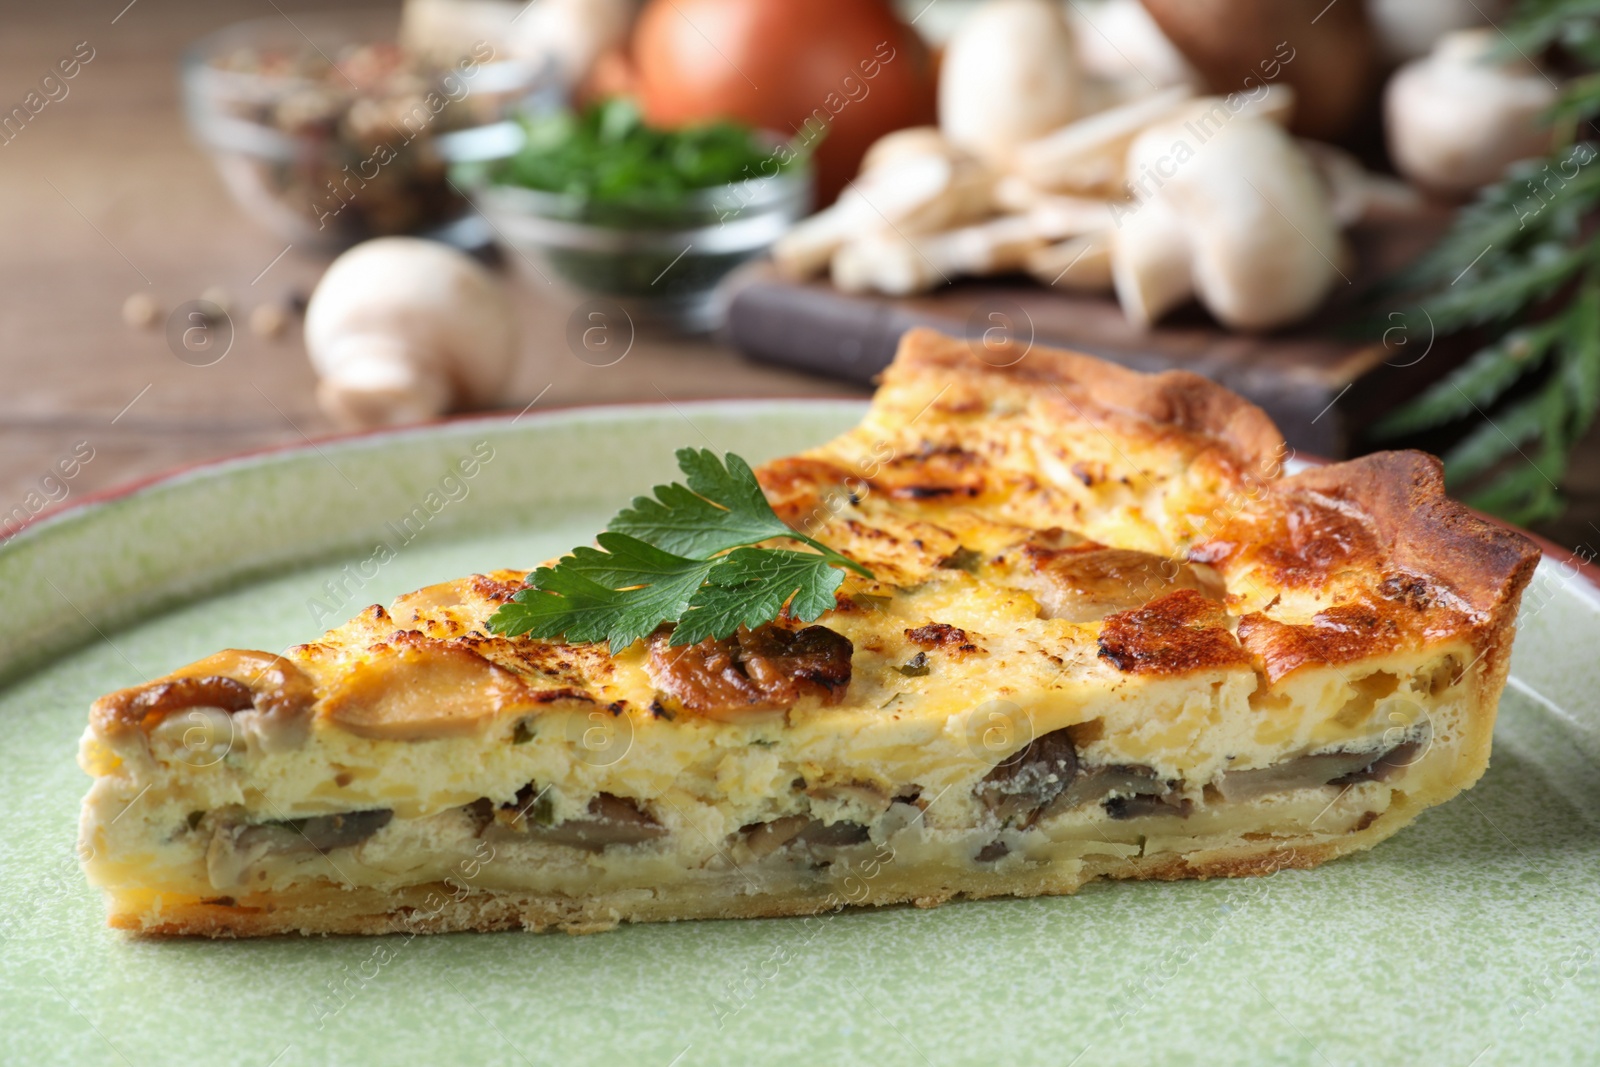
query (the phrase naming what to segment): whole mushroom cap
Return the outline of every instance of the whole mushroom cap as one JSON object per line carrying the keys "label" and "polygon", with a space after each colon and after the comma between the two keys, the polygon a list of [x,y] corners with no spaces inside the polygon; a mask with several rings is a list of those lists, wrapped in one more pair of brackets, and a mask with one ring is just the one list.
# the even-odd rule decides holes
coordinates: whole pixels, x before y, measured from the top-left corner
{"label": "whole mushroom cap", "polygon": [[1185,297],[1187,283],[1217,320],[1234,330],[1267,331],[1299,320],[1317,307],[1340,276],[1339,262],[1347,254],[1328,193],[1309,158],[1284,129],[1270,118],[1242,112],[1200,138],[1192,121],[1176,119],[1150,127],[1133,142],[1128,156],[1129,176],[1155,174],[1161,185],[1119,221],[1112,261],[1118,294],[1133,321],[1145,325]]}
{"label": "whole mushroom cap", "polygon": [[1016,147],[1063,125],[1077,117],[1083,106],[1083,82],[1073,33],[1060,4],[1050,0],[988,0],[964,20],[948,44],[941,67],[938,99],[940,128],[950,142],[996,167],[1008,164]]}
{"label": "whole mushroom cap", "polygon": [[1513,161],[1542,155],[1551,145],[1551,133],[1540,117],[1558,100],[1559,89],[1527,60],[1496,58],[1497,38],[1492,30],[1472,29],[1442,36],[1429,56],[1404,65],[1392,78],[1385,93],[1386,134],[1390,153],[1399,172],[1417,184],[1445,194],[1461,195],[1500,179]]}
{"label": "whole mushroom cap", "polygon": [[336,259],[315,289],[306,312],[305,339],[310,360],[320,379],[319,402],[338,421],[359,425],[392,425],[436,416],[456,407],[485,405],[497,400],[511,375],[517,351],[515,316],[505,288],[486,268],[462,252],[433,241],[404,237],[386,237],[359,244]]}

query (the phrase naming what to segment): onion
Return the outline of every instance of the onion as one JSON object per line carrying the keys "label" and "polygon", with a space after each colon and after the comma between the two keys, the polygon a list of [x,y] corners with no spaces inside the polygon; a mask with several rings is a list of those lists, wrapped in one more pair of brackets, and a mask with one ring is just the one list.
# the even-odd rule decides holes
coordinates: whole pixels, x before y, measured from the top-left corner
{"label": "onion", "polygon": [[928,50],[914,31],[897,17],[886,0],[651,0],[641,15],[633,39],[634,86],[651,122],[674,125],[719,118],[732,118],[816,145],[818,203],[829,203],[855,173],[867,148],[885,132],[933,121],[936,79]]}

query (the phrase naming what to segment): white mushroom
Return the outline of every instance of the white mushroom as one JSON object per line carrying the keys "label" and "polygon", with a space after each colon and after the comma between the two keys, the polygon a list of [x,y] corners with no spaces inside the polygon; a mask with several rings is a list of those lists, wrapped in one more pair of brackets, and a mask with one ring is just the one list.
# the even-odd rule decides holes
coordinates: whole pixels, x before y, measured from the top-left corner
{"label": "white mushroom", "polygon": [[841,246],[862,236],[886,231],[909,235],[927,233],[971,222],[989,213],[992,178],[982,165],[963,155],[904,154],[873,166],[849,185],[834,204],[797,224],[771,250],[776,265],[788,278],[806,279],[825,269]]}
{"label": "white mushroom", "polygon": [[1038,203],[1047,198],[1058,195],[1038,188],[1015,174],[1003,174],[996,178],[992,188],[992,196],[994,207],[1001,212],[1015,213],[1028,211]]}
{"label": "white mushroom", "polygon": [[951,142],[998,168],[1006,165],[1017,147],[1074,119],[1082,110],[1082,80],[1073,36],[1060,3],[1053,0],[992,0],[977,7],[960,25],[946,48],[939,80],[939,125]]}
{"label": "white mushroom", "polygon": [[957,161],[968,154],[955,148],[936,126],[917,126],[893,131],[881,137],[871,145],[863,156],[859,169],[861,175],[910,158],[933,156]]}
{"label": "white mushroom", "polygon": [[1500,37],[1492,29],[1458,31],[1444,36],[1428,57],[1405,65],[1391,80],[1385,92],[1386,132],[1391,156],[1400,172],[1415,183],[1445,193],[1464,194],[1499,179],[1514,161],[1543,154],[1549,148],[1550,134],[1538,118],[1557,101],[1558,88],[1532,64],[1519,58],[1500,60],[1491,58]]}
{"label": "white mushroom", "polygon": [[1165,35],[1138,0],[1105,0],[1101,2],[1073,2],[1068,5],[1068,13],[1074,29],[1080,59],[1088,75],[1125,87],[1125,94],[1147,93],[1155,89],[1181,85],[1196,90],[1204,89],[1204,79]]}
{"label": "white mushroom", "polygon": [[1115,292],[1125,315],[1134,326],[1146,330],[1166,313],[1190,300],[1194,294],[1191,246],[1181,220],[1172,207],[1162,196],[1156,194],[1118,216],[1112,242],[1111,267]]}
{"label": "white mushroom", "polygon": [[1360,223],[1390,221],[1414,217],[1425,208],[1423,198],[1414,187],[1399,179],[1367,171],[1353,155],[1341,148],[1321,142],[1302,139],[1298,143],[1313,163],[1329,193],[1332,209],[1339,226],[1350,226]]}
{"label": "white mushroom", "polygon": [[1126,205],[1114,201],[1062,196],[1042,197],[1026,212],[1041,234],[1052,241],[1057,241],[1093,233],[1102,233],[1114,227],[1117,209]]}
{"label": "white mushroom", "polygon": [[509,44],[515,54],[526,57],[546,57],[554,62],[568,86],[584,81],[602,53],[626,46],[639,6],[638,0],[535,0],[523,14],[521,7],[514,23],[509,29]]}
{"label": "white mushroom", "polygon": [[1117,202],[1110,199],[1054,193],[1040,190],[1015,175],[1007,175],[997,180],[993,188],[994,207],[1003,214],[1026,214],[1032,216],[1049,238],[1056,240],[1107,229],[1114,225]]}
{"label": "white mushroom", "polygon": [[955,168],[948,158],[917,154],[880,166],[860,176],[848,186],[834,204],[799,222],[773,246],[772,257],[781,272],[794,279],[806,279],[825,269],[837,250],[864,230],[875,231],[883,225],[897,227],[949,197]]}
{"label": "white mushroom", "polygon": [[341,255],[328,269],[313,294],[306,311],[305,340],[312,365],[319,375],[318,402],[331,417],[342,424],[360,426],[394,425],[429,419],[459,406],[485,405],[498,399],[512,371],[517,350],[516,326],[510,299],[499,281],[477,261],[443,244],[414,238],[390,237],[364,242]]}
{"label": "white mushroom", "polygon": [[1077,237],[1038,249],[1028,255],[1025,266],[1028,272],[1042,284],[1069,291],[1095,293],[1111,291],[1114,284],[1111,253],[1113,240],[1110,232],[1097,232]]}
{"label": "white mushroom", "polygon": [[1199,143],[1189,124],[1173,122],[1147,129],[1129,150],[1129,174],[1155,179],[1156,188],[1135,207],[1119,214],[1113,265],[1118,296],[1131,320],[1147,325],[1179,301],[1186,280],[1192,280],[1195,293],[1221,323],[1238,330],[1269,330],[1298,320],[1317,306],[1340,275],[1338,263],[1346,254],[1327,190],[1306,155],[1278,124],[1259,117],[1237,116]]}
{"label": "white mushroom", "polygon": [[1193,171],[1180,175],[1169,195],[1190,236],[1196,292],[1209,311],[1228,327],[1240,330],[1268,330],[1297,321],[1315,309],[1340,277],[1339,263],[1347,254],[1328,196],[1310,163],[1286,131],[1271,121],[1244,118],[1233,123],[1198,155]]}
{"label": "white mushroom", "polygon": [[[887,230],[869,232],[841,245],[831,262],[834,285],[848,292],[875,291],[893,295],[906,295],[931,289],[958,276],[989,275],[1031,268],[1031,257],[1053,244],[1094,234],[1103,249],[1109,246],[1113,214],[1107,202],[1063,197],[1046,198],[1026,213],[998,216],[973,225],[917,235]],[[1087,261],[1073,274],[1080,287],[1109,288],[1109,278],[1103,284],[1088,282],[1099,259],[1085,256]],[[1052,277],[1060,273],[1067,263],[1056,267]]]}
{"label": "white mushroom", "polygon": [[1014,166],[1019,177],[1038,188],[1094,195],[1114,195],[1119,191],[1128,146],[1143,129],[1168,117],[1194,95],[1187,87],[1179,86],[1075,121],[1039,138],[1017,147]]}
{"label": "white mushroom", "polygon": [[1005,216],[975,225],[912,237],[890,232],[871,234],[843,245],[832,259],[833,284],[845,292],[876,292],[899,296],[926,291],[962,275],[986,275],[1019,270],[1025,266],[1029,255],[1049,242],[1037,224],[1027,216]]}
{"label": "white mushroom", "polygon": [[475,55],[485,44],[503,56],[523,5],[511,0],[406,0],[402,7],[398,41],[408,55],[442,68],[452,67],[462,58]]}

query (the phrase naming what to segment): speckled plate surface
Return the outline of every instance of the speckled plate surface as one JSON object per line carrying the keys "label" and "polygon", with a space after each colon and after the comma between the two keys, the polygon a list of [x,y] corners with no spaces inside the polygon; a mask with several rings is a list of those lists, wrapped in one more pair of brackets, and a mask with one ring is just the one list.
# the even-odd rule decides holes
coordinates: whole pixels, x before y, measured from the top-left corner
{"label": "speckled plate surface", "polygon": [[[662,1067],[704,1064],[1412,1064],[1597,1063],[1600,1039],[1600,595],[1574,568],[1546,560],[1527,599],[1490,769],[1479,785],[1372,851],[1312,870],[1237,881],[1090,885],[1074,897],[838,913],[820,919],[638,925],[595,937],[511,934],[229,942],[141,942],[105,928],[100,900],[84,883],[72,853],[77,805],[89,782],[73,761],[90,700],[228,646],[278,649],[410,588],[477,570],[532,563],[587,539],[629,495],[673,474],[672,449],[705,443],[759,460],[824,439],[855,421],[859,404],[770,402],[561,412],[352,439],[204,467],[34,525],[0,548],[0,995],[0,1064],[97,1064],[622,1064]],[[454,460],[486,445],[494,454],[472,481],[445,481]],[[370,565],[377,540],[399,547],[393,562]]]}

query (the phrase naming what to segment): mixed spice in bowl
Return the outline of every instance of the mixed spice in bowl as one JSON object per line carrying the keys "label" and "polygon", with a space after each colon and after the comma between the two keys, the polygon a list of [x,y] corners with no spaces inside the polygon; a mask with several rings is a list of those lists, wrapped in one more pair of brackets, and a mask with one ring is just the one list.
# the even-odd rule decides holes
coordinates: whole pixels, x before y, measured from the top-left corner
{"label": "mixed spice in bowl", "polygon": [[187,112],[193,132],[210,153],[234,197],[255,216],[290,241],[337,248],[374,236],[412,233],[442,236],[471,209],[448,179],[451,162],[505,153],[517,130],[503,121],[509,112],[550,86],[550,71],[540,62],[501,56],[493,44],[481,40],[451,65],[412,56],[397,43],[399,17],[393,12],[362,12],[245,22],[217,32],[191,47],[181,69]]}

